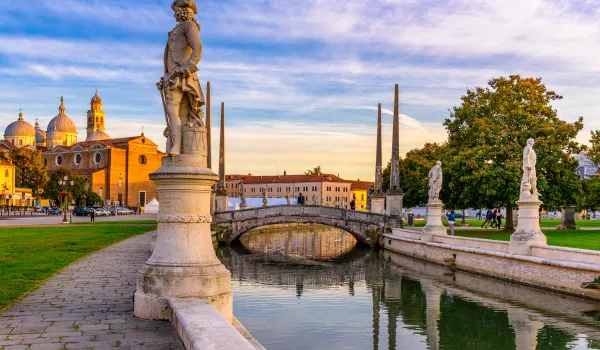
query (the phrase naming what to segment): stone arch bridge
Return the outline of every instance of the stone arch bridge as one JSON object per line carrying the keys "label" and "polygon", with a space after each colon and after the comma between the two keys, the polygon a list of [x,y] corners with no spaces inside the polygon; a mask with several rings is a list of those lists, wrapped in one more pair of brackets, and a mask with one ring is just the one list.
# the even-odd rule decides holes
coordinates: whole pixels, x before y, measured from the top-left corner
{"label": "stone arch bridge", "polygon": [[219,233],[218,239],[225,243],[230,244],[238,240],[245,233],[255,228],[276,224],[301,223],[321,224],[342,229],[353,235],[358,242],[370,246],[376,246],[379,237],[384,231],[387,223],[386,216],[377,214],[363,212],[323,206],[297,206],[284,205],[280,206],[273,206],[215,213],[214,218],[214,223]]}

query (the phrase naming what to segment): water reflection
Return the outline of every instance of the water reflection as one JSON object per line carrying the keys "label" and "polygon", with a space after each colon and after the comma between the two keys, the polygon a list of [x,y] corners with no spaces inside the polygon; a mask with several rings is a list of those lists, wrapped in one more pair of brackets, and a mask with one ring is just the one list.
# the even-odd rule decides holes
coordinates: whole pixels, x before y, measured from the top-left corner
{"label": "water reflection", "polygon": [[[340,243],[340,233],[328,228],[317,234],[323,227],[302,227],[301,231],[295,231],[293,227],[281,227],[276,230],[272,228],[246,240],[246,247],[261,254],[252,254],[242,247],[220,248],[219,256],[232,273],[235,314],[267,349],[550,349],[600,349],[600,307],[597,303],[459,272],[386,251],[365,250],[357,247],[342,256],[334,257],[332,252],[345,253],[347,242]],[[336,247],[314,251],[312,247]],[[314,237],[329,237],[330,243]]]}

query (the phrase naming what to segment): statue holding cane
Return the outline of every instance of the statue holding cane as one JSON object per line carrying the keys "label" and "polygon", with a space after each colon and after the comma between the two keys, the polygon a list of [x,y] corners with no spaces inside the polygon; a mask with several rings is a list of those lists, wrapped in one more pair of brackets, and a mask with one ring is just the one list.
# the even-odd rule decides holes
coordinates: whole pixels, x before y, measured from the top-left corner
{"label": "statue holding cane", "polygon": [[167,125],[163,135],[167,138],[167,153],[172,157],[182,154],[182,127],[186,125],[203,127],[204,113],[202,109],[205,103],[204,95],[200,86],[197,74],[198,69],[197,65],[202,57],[203,51],[199,35],[200,26],[195,17],[197,10],[194,0],[174,0],[171,6],[174,12],[174,16],[178,23],[168,35],[168,40],[164,53],[164,75],[157,84],[163,103]]}

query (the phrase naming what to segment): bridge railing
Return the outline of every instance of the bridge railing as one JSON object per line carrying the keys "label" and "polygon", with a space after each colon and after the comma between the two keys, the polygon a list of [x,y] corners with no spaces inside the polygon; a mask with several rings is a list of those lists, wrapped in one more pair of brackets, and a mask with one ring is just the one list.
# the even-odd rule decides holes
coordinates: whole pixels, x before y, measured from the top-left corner
{"label": "bridge railing", "polygon": [[371,223],[379,225],[385,223],[385,216],[377,214],[339,208],[323,206],[305,205],[281,205],[279,206],[274,206],[258,208],[254,208],[216,213],[215,218],[216,223],[222,223],[280,216],[319,217],[324,217],[341,220],[346,220]]}

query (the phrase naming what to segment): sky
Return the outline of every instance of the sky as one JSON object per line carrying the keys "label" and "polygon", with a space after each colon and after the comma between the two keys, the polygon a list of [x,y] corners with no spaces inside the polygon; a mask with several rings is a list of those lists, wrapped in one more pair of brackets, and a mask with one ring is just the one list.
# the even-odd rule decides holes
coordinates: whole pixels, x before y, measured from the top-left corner
{"label": "sky", "polygon": [[[442,142],[448,137],[442,123],[467,89],[486,85],[490,78],[515,74],[542,78],[548,87],[565,97],[554,104],[562,120],[573,121],[583,115],[585,126],[577,140],[588,141],[590,130],[600,129],[600,4],[594,0],[230,0],[197,1],[204,53],[198,74],[202,84],[211,81],[213,126],[213,159],[217,160],[219,102],[225,102],[227,173],[262,175],[303,172],[320,164],[324,172],[338,174],[347,179],[374,180],[377,104],[384,106],[384,161],[391,157],[391,130],[394,84],[400,85],[401,155],[428,142]],[[58,112],[60,96],[64,96],[67,113],[77,124],[80,142],[85,140],[85,115],[96,88],[103,99],[107,131],[114,138],[144,134],[164,148],[164,114],[160,96],[154,85],[162,73],[162,57],[168,33],[175,24],[169,0],[50,0],[20,1],[0,0],[0,132],[22,112],[32,125],[38,118],[43,129]]]}

